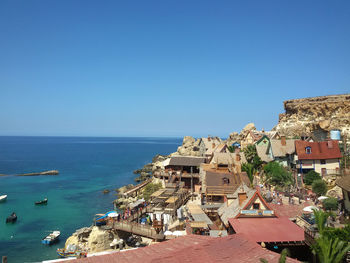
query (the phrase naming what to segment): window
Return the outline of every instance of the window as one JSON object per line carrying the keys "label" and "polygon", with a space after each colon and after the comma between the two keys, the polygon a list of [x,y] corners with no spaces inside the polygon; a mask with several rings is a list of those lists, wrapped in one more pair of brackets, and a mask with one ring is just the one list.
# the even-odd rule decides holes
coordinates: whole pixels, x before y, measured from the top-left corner
{"label": "window", "polygon": [[311,154],[311,146],[310,148],[309,146],[305,148],[306,155],[307,154]]}
{"label": "window", "polygon": [[223,179],[223,184],[229,184],[230,181],[229,178],[225,177]]}
{"label": "window", "polygon": [[321,160],[320,163],[322,164],[326,164],[326,160]]}
{"label": "window", "polygon": [[260,209],[260,204],[258,203],[253,203],[253,209]]}

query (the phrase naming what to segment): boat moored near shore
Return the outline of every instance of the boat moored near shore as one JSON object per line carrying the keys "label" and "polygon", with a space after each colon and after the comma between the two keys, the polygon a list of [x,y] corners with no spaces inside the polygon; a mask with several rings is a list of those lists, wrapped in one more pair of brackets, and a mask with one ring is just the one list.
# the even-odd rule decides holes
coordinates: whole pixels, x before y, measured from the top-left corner
{"label": "boat moored near shore", "polygon": [[49,234],[49,235],[42,239],[42,243],[45,244],[51,245],[52,244],[58,241],[60,234],[61,234],[60,231],[53,231],[53,232]]}
{"label": "boat moored near shore", "polygon": [[7,195],[1,195],[0,198],[0,202],[6,201],[7,197]]}

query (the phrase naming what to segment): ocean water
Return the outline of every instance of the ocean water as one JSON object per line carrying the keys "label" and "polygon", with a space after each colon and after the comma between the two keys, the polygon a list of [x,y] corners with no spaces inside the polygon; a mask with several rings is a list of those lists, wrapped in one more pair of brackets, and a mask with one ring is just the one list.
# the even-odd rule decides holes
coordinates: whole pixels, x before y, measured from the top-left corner
{"label": "ocean water", "polygon": [[[12,176],[0,177],[0,195],[8,194],[7,202],[0,203],[0,256],[7,255],[9,263],[37,262],[43,260],[57,258],[56,249],[64,246],[65,240],[78,228],[91,225],[95,214],[106,212],[113,209],[112,201],[116,198],[114,189],[130,183],[135,183],[133,171],[150,162],[153,156],[157,154],[168,154],[175,151],[181,143],[181,138],[98,138],[76,137],[0,137],[0,174],[17,174],[57,169],[61,174],[54,176],[44,176],[22,177]],[[60,242],[51,246],[41,245],[41,240],[51,230],[61,230]],[[12,212],[16,212],[18,219],[15,224],[6,224],[5,220]],[[46,197],[48,198],[48,206],[35,206],[34,202]],[[108,194],[101,193],[105,189],[113,190]]]}

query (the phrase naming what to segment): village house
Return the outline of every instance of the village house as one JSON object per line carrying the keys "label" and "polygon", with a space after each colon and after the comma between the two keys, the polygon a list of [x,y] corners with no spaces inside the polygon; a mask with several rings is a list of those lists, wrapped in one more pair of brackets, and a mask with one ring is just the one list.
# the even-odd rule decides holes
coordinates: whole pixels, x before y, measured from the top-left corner
{"label": "village house", "polygon": [[242,184],[236,191],[234,194],[234,199],[229,202],[223,204],[218,211],[221,221],[230,234],[244,234],[252,241],[265,244],[267,248],[271,249],[275,246],[282,247],[287,247],[290,249],[303,249],[304,243],[304,230],[295,224],[286,217],[280,217],[263,198],[259,190],[251,189],[244,184]]}
{"label": "village house", "polygon": [[206,158],[202,157],[186,156],[173,156],[163,162],[164,171],[159,171],[154,173],[155,176],[162,179],[166,179],[168,183],[172,183],[178,181],[184,182],[184,187],[193,191],[198,192],[200,187],[199,174],[200,169],[200,165],[206,161]]}
{"label": "village house", "polygon": [[294,158],[295,152],[295,140],[293,139],[286,139],[286,137],[282,135],[280,140],[275,139],[271,139],[267,148],[267,154],[268,154],[270,158],[286,167],[294,168],[295,166],[295,162]]}
{"label": "village house", "polygon": [[202,200],[212,203],[213,202],[223,202],[228,195],[232,194],[241,183],[244,182],[248,184],[250,183],[248,178],[246,174],[241,172],[241,167],[242,163],[246,161],[243,153],[239,152],[234,153],[214,153],[212,160],[209,164],[202,164],[200,170],[202,185]]}
{"label": "village house", "polygon": [[[210,137],[206,138],[201,138],[198,143],[199,155],[203,157],[205,157],[209,159],[212,157],[213,153],[216,149],[217,152],[226,152],[225,144],[223,144],[221,139],[218,137]],[[217,147],[220,145],[221,145],[219,148]]]}
{"label": "village house", "polygon": [[240,145],[242,150],[246,147],[251,144],[254,144],[262,138],[265,134],[261,132],[250,130],[241,141]]}
{"label": "village house", "polygon": [[322,176],[329,175],[339,174],[340,164],[340,160],[342,156],[339,148],[338,141],[333,140],[329,140],[320,142],[311,142],[307,141],[297,140],[295,142],[296,154],[295,156],[296,166],[298,173],[303,174],[313,170],[321,174]]}
{"label": "village house", "polygon": [[342,190],[343,197],[343,201],[344,203],[342,208],[345,210],[346,214],[350,215],[350,175],[345,175],[336,181],[336,183]]}

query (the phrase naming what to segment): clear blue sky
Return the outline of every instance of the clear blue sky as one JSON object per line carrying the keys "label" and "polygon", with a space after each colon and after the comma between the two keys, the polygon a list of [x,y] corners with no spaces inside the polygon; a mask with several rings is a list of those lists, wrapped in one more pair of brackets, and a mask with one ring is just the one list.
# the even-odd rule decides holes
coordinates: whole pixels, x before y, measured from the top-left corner
{"label": "clear blue sky", "polygon": [[210,1],[170,0],[148,1],[32,0],[0,0],[0,135],[127,136],[178,136],[189,135],[198,136],[217,135],[225,137],[232,131],[240,131],[247,122],[254,122],[258,128],[270,129],[278,122],[278,114],[283,112],[283,101],[288,99],[350,92],[350,1],[297,0],[293,1]]}

